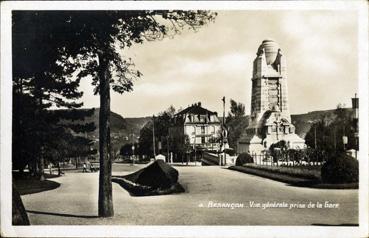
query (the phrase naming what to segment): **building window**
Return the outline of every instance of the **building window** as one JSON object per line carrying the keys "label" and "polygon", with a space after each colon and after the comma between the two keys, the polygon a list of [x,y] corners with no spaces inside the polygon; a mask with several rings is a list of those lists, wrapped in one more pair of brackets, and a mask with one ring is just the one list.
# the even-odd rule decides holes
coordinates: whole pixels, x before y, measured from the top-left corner
{"label": "building window", "polygon": [[201,126],[201,133],[204,134],[205,134],[205,126]]}
{"label": "building window", "polygon": [[293,127],[291,127],[289,128],[290,134],[294,133]]}
{"label": "building window", "polygon": [[205,144],[205,137],[201,137],[201,143],[204,144]]}

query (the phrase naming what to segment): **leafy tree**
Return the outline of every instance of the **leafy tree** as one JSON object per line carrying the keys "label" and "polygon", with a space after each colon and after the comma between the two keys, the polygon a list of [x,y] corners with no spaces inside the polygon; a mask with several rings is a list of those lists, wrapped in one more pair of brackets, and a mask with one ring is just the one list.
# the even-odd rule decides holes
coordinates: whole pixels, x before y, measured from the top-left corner
{"label": "leafy tree", "polygon": [[349,109],[343,107],[340,103],[334,113],[335,117],[333,121],[329,121],[324,118],[317,121],[312,125],[305,138],[306,144],[310,147],[316,150],[315,154],[312,154],[313,160],[320,161],[325,161],[329,157],[330,157],[338,152],[343,152],[344,148],[342,136],[348,136],[348,143],[345,148],[348,149],[355,148],[355,143],[354,130],[352,122],[352,111]]}
{"label": "leafy tree", "polygon": [[72,126],[59,123],[62,118],[72,117],[82,119],[92,113],[91,111],[66,111],[56,113],[49,108],[53,107],[78,108],[83,104],[75,101],[83,95],[78,89],[79,79],[71,79],[72,74],[75,70],[76,66],[69,64],[61,64],[61,57],[58,53],[58,40],[49,35],[47,29],[52,29],[52,24],[45,24],[44,19],[38,19],[38,12],[25,12],[13,11],[13,26],[12,30],[13,36],[13,132],[13,164],[14,168],[21,170],[28,164],[30,168],[35,168],[42,181],[44,178],[43,173],[45,161],[45,156],[54,144],[53,140],[68,127],[76,132],[94,130],[93,124],[85,127],[81,124]]}
{"label": "leafy tree", "polygon": [[269,150],[273,159],[273,162],[276,163],[280,160],[285,160],[287,151],[287,146],[286,141],[282,140],[272,144],[269,148]]}
{"label": "leafy tree", "polygon": [[[139,149],[138,143],[127,143],[123,145],[120,149],[120,155],[125,156],[132,156],[133,154],[133,152],[135,152],[135,156],[138,152],[138,147]],[[136,147],[135,148],[135,151],[132,150],[132,146]]]}
{"label": "leafy tree", "polygon": [[178,157],[180,157],[183,164],[184,158],[185,156],[188,163],[188,159],[187,154],[192,150],[190,142],[189,136],[185,134],[186,135],[180,134],[173,134],[169,139],[169,140],[171,151],[175,153],[178,159]]}
{"label": "leafy tree", "polygon": [[230,112],[228,113],[228,117],[227,119],[235,118],[239,118],[245,116],[245,105],[241,103],[238,103],[232,99],[230,99]]}
{"label": "leafy tree", "polygon": [[111,173],[112,161],[110,138],[110,88],[119,93],[123,93],[132,90],[133,80],[140,77],[141,73],[133,68],[132,60],[123,58],[122,49],[137,43],[142,43],[146,40],[157,40],[168,36],[172,36],[186,29],[196,30],[210,21],[214,20],[216,14],[206,11],[180,11],[145,10],[141,11],[52,11],[26,12],[27,24],[34,22],[37,28],[36,32],[47,37],[46,41],[39,41],[40,45],[49,44],[51,49],[58,55],[61,63],[66,68],[77,68],[78,78],[82,78],[88,76],[92,77],[92,83],[95,87],[94,92],[100,94],[99,139],[100,165],[99,188],[99,215],[104,217],[113,216]]}
{"label": "leafy tree", "polygon": [[[169,142],[168,138],[169,134],[169,129],[171,125],[172,119],[175,113],[175,109],[172,105],[168,109],[160,113],[151,120],[152,121],[147,122],[145,126],[141,129],[139,143],[140,151],[144,154],[149,156],[153,155],[153,120],[155,123],[155,139],[156,143],[160,142],[162,146],[162,152],[169,146]],[[156,152],[161,152],[157,150],[158,145],[156,144]]]}
{"label": "leafy tree", "polygon": [[229,111],[228,116],[226,119],[226,125],[228,129],[228,142],[230,147],[236,149],[237,147],[237,142],[241,136],[243,131],[247,127],[248,123],[245,117],[245,108],[244,104],[240,103],[238,103],[232,99],[230,99],[230,113]]}

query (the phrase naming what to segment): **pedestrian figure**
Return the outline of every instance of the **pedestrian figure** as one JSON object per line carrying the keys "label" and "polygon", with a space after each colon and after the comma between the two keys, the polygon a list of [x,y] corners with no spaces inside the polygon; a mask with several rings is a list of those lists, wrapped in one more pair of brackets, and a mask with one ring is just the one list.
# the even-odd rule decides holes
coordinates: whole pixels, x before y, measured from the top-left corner
{"label": "pedestrian figure", "polygon": [[87,172],[87,167],[85,162],[83,165],[83,172]]}
{"label": "pedestrian figure", "polygon": [[95,169],[92,163],[90,163],[90,170],[91,172],[95,172]]}
{"label": "pedestrian figure", "polygon": [[52,173],[52,166],[50,162],[48,165],[50,176]]}

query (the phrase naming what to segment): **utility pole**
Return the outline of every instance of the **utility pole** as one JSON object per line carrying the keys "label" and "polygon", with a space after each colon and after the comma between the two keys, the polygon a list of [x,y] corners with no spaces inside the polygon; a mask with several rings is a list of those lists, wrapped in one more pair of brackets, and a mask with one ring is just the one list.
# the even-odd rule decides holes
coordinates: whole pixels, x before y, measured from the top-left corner
{"label": "utility pole", "polygon": [[224,139],[225,135],[225,95],[222,99],[223,103],[223,114],[222,125],[223,123],[222,128],[222,142],[223,154],[223,158],[224,162],[223,165],[227,164],[226,163],[225,145],[225,137]]}
{"label": "utility pole", "polygon": [[153,114],[153,135],[152,133],[153,139],[153,149],[154,161],[156,158],[156,152],[155,137],[155,117]]}
{"label": "utility pole", "polygon": [[355,157],[357,160],[357,153],[359,149],[359,133],[358,129],[359,113],[359,98],[357,98],[357,94],[355,92],[355,96],[356,97],[352,98],[352,107],[354,111],[353,126],[354,130],[355,144]]}
{"label": "utility pole", "polygon": [[314,124],[314,142],[315,148],[314,146],[315,150],[317,148],[317,144],[316,131],[316,124]]}
{"label": "utility pole", "polygon": [[334,132],[333,130],[334,134],[334,143],[335,153],[337,149],[336,136],[336,128],[334,125]]}
{"label": "utility pole", "polygon": [[166,139],[167,145],[167,162],[169,163],[170,162],[170,158],[169,145],[169,135],[166,136],[167,141]]}

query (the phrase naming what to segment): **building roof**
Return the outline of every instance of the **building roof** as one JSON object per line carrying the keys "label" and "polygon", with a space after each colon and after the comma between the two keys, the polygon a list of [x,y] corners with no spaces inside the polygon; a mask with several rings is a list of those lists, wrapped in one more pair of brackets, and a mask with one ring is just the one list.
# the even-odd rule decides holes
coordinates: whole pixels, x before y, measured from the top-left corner
{"label": "building roof", "polygon": [[213,112],[206,109],[202,107],[201,108],[201,103],[199,102],[200,103],[196,103],[190,106],[176,114],[176,116],[179,115],[189,114],[204,115],[217,115],[217,112]]}

